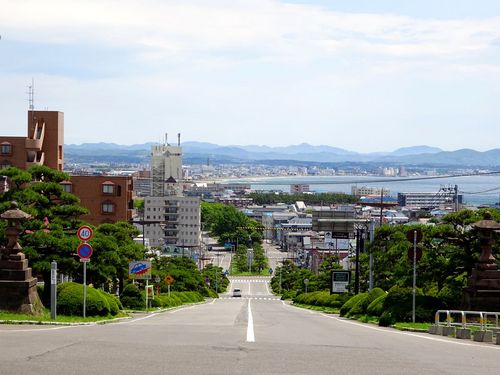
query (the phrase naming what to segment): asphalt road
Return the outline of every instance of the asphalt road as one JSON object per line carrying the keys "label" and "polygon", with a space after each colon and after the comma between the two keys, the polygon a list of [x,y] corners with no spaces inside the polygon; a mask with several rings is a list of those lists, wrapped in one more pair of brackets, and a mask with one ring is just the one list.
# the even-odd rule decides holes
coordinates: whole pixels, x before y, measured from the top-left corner
{"label": "asphalt road", "polygon": [[17,326],[0,325],[0,374],[317,374],[500,374],[500,346],[419,334],[406,333],[359,323],[290,306],[270,294],[266,278],[250,277],[231,277],[231,288],[240,287],[243,292],[242,298],[234,298],[229,294],[206,304],[193,305],[158,314],[140,316],[134,319],[115,324],[69,327]]}

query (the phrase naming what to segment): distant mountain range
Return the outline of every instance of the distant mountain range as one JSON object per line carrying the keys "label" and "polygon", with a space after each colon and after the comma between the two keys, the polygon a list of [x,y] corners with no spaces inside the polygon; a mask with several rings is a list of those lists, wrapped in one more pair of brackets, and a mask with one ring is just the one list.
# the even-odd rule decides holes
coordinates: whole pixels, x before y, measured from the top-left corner
{"label": "distant mountain range", "polygon": [[[392,152],[358,153],[340,148],[323,145],[315,146],[305,143],[283,147],[275,147],[251,145],[245,146],[232,145],[226,146],[202,142],[182,142],[183,156],[186,163],[205,163],[209,159],[211,163],[262,163],[272,161],[274,165],[277,161],[313,163],[365,163],[385,165],[432,166],[467,167],[487,167],[491,168],[500,167],[500,149],[495,149],[484,152],[467,149],[452,151],[444,151],[438,148],[423,145],[419,146],[400,148]],[[92,163],[96,162],[123,163],[149,163],[151,146],[157,143],[150,142],[142,144],[128,145],[120,145],[112,143],[86,143],[79,145],[65,145],[65,161],[72,163]]]}

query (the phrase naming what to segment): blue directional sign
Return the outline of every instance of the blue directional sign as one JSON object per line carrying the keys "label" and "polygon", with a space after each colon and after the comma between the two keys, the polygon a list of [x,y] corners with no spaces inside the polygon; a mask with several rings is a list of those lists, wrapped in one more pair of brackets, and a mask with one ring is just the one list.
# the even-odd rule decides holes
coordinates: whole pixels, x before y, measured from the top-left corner
{"label": "blue directional sign", "polygon": [[80,244],[77,249],[78,256],[82,259],[89,259],[93,252],[92,246],[87,243],[82,243],[84,244]]}

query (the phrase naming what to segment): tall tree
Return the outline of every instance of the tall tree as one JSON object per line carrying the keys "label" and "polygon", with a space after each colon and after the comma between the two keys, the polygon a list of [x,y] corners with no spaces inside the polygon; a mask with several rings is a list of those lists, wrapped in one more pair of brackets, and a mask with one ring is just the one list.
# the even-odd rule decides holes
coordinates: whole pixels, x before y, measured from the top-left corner
{"label": "tall tree", "polygon": [[[41,273],[46,286],[50,284],[50,265],[53,260],[57,261],[59,270],[65,274],[74,275],[78,264],[75,255],[77,240],[75,234],[78,227],[83,223],[79,218],[88,211],[79,205],[79,198],[72,194],[65,192],[60,183],[71,178],[68,174],[51,169],[45,166],[35,166],[26,171],[11,167],[3,170],[2,174],[8,177],[12,183],[11,189],[0,196],[0,213],[8,209],[11,201],[17,201],[21,209],[32,215],[33,219],[25,223],[25,231],[21,237],[21,243],[35,273]],[[43,302],[48,303],[50,296],[50,288],[44,288]]]}

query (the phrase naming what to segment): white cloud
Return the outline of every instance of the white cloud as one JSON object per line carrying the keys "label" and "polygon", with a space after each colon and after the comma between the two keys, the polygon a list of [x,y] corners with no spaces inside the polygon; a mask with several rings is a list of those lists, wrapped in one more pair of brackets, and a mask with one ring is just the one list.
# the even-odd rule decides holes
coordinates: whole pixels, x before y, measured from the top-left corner
{"label": "white cloud", "polygon": [[492,40],[500,38],[500,17],[478,20],[425,20],[393,15],[342,13],[325,10],[314,6],[284,4],[274,0],[242,1],[151,1],[139,2],[130,0],[114,1],[93,0],[77,1],[54,0],[49,2],[28,1],[1,1],[0,24],[4,25],[6,38],[43,43],[79,43],[138,48],[142,49],[144,61],[152,63],[163,58],[189,60],[201,55],[213,54],[217,55],[226,51],[246,49],[249,58],[283,62],[305,62],[331,55],[355,52],[365,53],[375,56],[440,58],[461,57],[478,54],[488,49]]}

